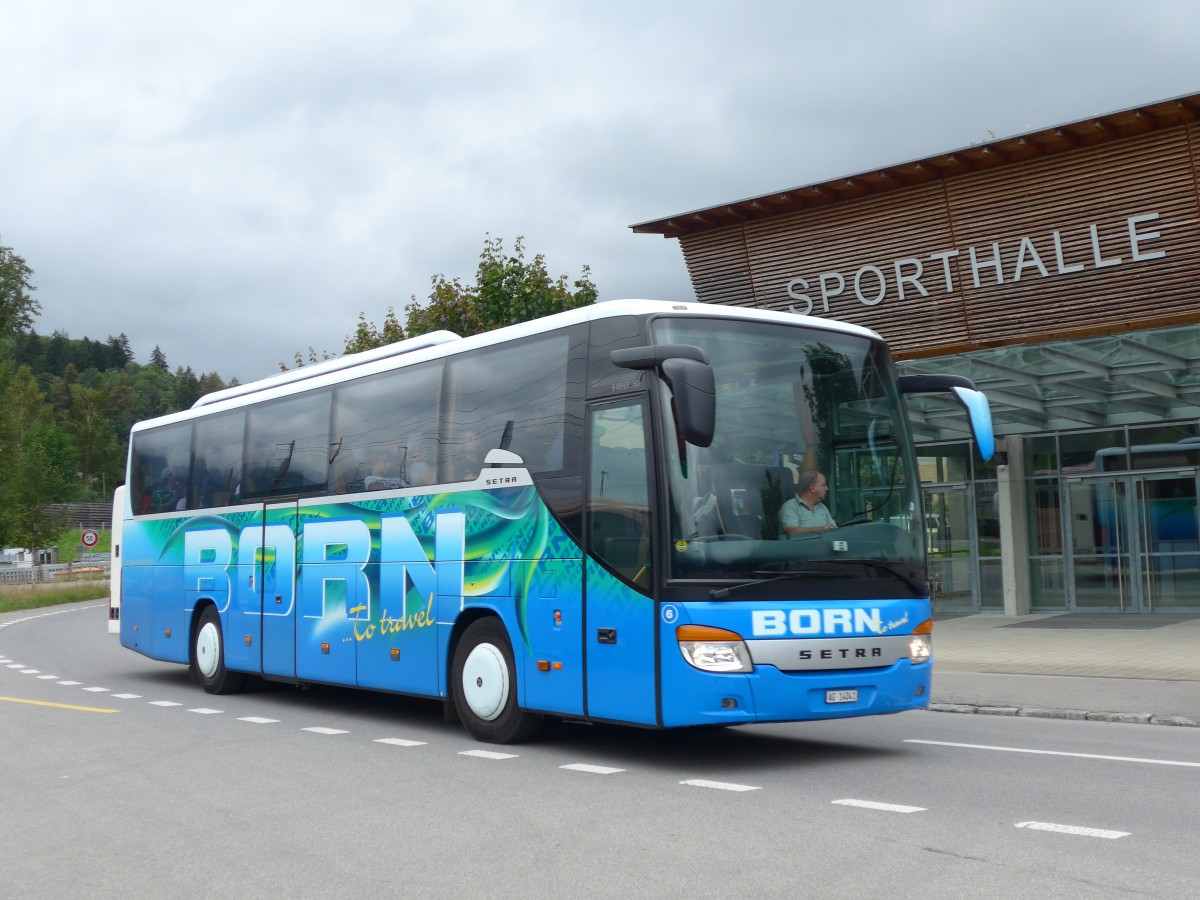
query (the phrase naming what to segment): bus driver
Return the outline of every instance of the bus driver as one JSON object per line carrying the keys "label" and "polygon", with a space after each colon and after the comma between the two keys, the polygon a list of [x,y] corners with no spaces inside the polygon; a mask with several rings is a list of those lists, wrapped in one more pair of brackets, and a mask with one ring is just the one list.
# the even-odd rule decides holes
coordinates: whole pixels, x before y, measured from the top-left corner
{"label": "bus driver", "polygon": [[809,470],[800,474],[796,486],[796,495],[781,506],[779,513],[781,531],[789,538],[799,534],[825,531],[838,528],[830,512],[823,502],[828,492],[828,483],[824,474],[814,470]]}

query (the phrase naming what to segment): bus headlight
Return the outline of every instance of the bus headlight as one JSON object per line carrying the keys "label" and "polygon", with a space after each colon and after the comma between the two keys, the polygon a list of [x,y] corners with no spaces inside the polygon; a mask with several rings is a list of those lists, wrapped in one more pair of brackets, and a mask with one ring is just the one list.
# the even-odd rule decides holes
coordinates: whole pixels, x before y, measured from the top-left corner
{"label": "bus headlight", "polygon": [[731,631],[707,626],[686,625],[678,627],[676,634],[682,655],[689,664],[704,671],[713,672],[750,672],[753,668],[748,649],[741,636]]}
{"label": "bus headlight", "polygon": [[916,664],[928,662],[932,657],[932,620],[926,620],[915,629],[909,644],[910,656],[910,662]]}

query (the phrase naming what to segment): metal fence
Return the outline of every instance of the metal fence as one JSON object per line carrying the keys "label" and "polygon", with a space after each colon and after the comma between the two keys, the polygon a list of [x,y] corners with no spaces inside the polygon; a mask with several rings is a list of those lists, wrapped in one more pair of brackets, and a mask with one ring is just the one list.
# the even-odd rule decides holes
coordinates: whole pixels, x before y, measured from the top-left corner
{"label": "metal fence", "polygon": [[0,566],[0,584],[64,583],[77,580],[97,580],[108,577],[110,570],[110,558],[108,554],[81,554],[79,558],[71,563],[36,566]]}

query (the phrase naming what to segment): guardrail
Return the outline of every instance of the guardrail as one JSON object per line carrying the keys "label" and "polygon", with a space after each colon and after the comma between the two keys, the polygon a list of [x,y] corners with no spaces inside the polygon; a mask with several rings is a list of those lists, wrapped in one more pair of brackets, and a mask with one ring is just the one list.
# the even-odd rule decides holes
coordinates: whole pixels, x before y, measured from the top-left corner
{"label": "guardrail", "polygon": [[101,554],[90,554],[96,559],[86,560],[78,560],[72,563],[22,567],[16,566],[0,566],[0,584],[27,584],[49,582],[65,582],[75,580],[99,579],[109,575],[109,557]]}

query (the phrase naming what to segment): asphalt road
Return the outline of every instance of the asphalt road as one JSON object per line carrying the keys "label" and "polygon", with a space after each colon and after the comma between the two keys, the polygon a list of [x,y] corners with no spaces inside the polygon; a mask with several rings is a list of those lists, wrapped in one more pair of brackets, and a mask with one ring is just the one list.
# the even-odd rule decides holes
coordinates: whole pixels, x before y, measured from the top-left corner
{"label": "asphalt road", "polygon": [[231,696],[210,697],[189,681],[184,669],[124,651],[105,628],[103,607],[84,604],[0,617],[0,829],[0,895],[16,897],[412,896],[429,897],[763,897],[1078,898],[1195,896],[1200,870],[1193,846],[1200,816],[1194,800],[1200,778],[1200,734],[1197,730],[1072,721],[914,713],[875,719],[670,733],[556,723],[534,743],[505,748],[475,743],[432,702],[339,690],[266,687]]}

